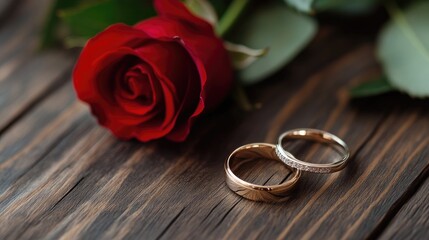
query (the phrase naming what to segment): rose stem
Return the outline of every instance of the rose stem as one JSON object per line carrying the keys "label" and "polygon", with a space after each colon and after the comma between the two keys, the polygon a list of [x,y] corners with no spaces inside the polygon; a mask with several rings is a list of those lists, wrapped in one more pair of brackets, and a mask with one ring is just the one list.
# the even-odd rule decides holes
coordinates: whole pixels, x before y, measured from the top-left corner
{"label": "rose stem", "polygon": [[[234,0],[230,4],[217,25],[216,30],[217,34],[221,37],[225,35],[232,27],[242,14],[250,1],[248,0]],[[249,99],[242,85],[238,82],[235,83],[233,91],[234,91],[233,95],[236,102],[240,107],[243,111],[249,111],[254,108]]]}
{"label": "rose stem", "polygon": [[227,33],[237,20],[244,11],[244,10],[250,1],[248,0],[233,0],[220,20],[216,28],[216,31],[219,36],[223,36]]}

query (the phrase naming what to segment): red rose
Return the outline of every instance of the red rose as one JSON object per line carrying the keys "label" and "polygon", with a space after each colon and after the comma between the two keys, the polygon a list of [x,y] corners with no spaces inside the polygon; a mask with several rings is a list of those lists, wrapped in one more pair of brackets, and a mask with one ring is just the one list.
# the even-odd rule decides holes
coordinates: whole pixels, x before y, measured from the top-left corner
{"label": "red rose", "polygon": [[111,26],[90,40],[82,51],[73,73],[74,86],[79,98],[89,104],[99,123],[112,131],[114,135],[122,139],[136,138],[142,142],[163,137],[175,141],[183,141],[189,133],[192,123],[202,112],[219,104],[231,88],[233,77],[231,64],[222,42],[214,33],[212,26],[205,21],[191,14],[183,4],[176,0],[155,0],[155,7],[159,15],[155,17],[141,22],[132,27],[121,24]]}

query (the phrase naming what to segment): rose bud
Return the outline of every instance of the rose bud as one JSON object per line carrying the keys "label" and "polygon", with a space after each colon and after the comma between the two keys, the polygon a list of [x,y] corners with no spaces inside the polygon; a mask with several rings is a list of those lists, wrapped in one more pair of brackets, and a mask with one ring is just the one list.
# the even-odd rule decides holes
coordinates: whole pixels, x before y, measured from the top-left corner
{"label": "rose bud", "polygon": [[73,75],[74,85],[78,98],[89,104],[91,111],[101,125],[111,130],[114,135],[121,139],[135,138],[141,141],[147,141],[164,137],[173,141],[181,141],[185,140],[195,119],[203,113],[219,104],[225,97],[231,88],[233,80],[233,73],[230,61],[221,39],[216,36],[212,27],[209,23],[193,15],[179,0],[155,0],[155,7],[159,15],[143,21],[132,27],[122,24],[113,25],[89,40],[83,49],[75,67]]}

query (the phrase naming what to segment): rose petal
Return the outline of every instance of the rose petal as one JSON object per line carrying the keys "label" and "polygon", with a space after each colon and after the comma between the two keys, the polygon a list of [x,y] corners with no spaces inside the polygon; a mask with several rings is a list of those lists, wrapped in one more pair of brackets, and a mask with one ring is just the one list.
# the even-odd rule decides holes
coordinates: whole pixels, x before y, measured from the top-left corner
{"label": "rose petal", "polygon": [[172,19],[183,22],[182,24],[188,27],[190,26],[194,26],[200,31],[213,32],[213,29],[210,23],[192,14],[185,5],[181,2],[177,0],[155,0],[154,5],[159,15],[160,16]]}
{"label": "rose petal", "polygon": [[[94,91],[94,96],[86,101],[90,103],[95,102],[100,102],[104,100],[104,105],[109,106],[106,110],[110,111],[121,112],[125,115],[137,115],[135,116],[127,116],[125,119],[127,124],[132,123],[137,124],[147,120],[147,117],[153,116],[153,113],[147,116],[143,116],[154,110],[158,100],[154,98],[152,104],[148,105],[144,105],[135,100],[131,101],[124,98],[118,98],[116,92],[115,86],[117,87],[120,81],[117,75],[125,74],[123,68],[132,68],[136,64],[148,66],[145,73],[155,78],[152,71],[151,72],[150,66],[146,64],[140,59],[138,54],[132,48],[122,47],[106,53],[98,58],[95,62],[95,66],[101,66],[103,67],[98,67],[93,70],[95,75],[94,80],[90,82],[94,85],[90,86],[91,89],[99,89],[98,91]],[[162,91],[156,81],[152,81],[152,85],[153,96],[162,95]],[[130,119],[136,119],[131,122]],[[117,66],[121,64],[121,68]],[[127,60],[125,59],[134,59],[132,60]],[[155,109],[158,111],[161,109]]]}
{"label": "rose petal", "polygon": [[[152,38],[165,41],[169,39],[174,39],[183,45],[191,55],[199,71],[202,87],[202,97],[205,101],[206,105],[209,109],[219,104],[226,94],[228,94],[232,86],[233,78],[233,74],[231,64],[227,53],[220,39],[215,36],[213,32],[201,34],[190,29],[184,25],[172,20],[158,17],[150,19],[137,24],[136,28],[140,29],[146,33]],[[210,92],[206,97],[207,90]],[[206,86],[206,81],[209,84]]]}
{"label": "rose petal", "polygon": [[[162,91],[154,75],[149,68],[151,68],[144,63],[139,63],[139,65],[132,68],[138,69],[138,71],[141,71],[141,76],[137,76],[129,80],[135,90],[133,95],[126,90],[125,90],[121,83],[123,80],[116,79],[115,84],[116,85],[114,94],[116,101],[123,109],[132,114],[141,115],[146,118],[145,114],[146,115],[152,116],[158,112],[156,106],[159,106],[160,104],[158,100]],[[147,99],[142,99],[142,94],[146,95]]]}
{"label": "rose petal", "polygon": [[111,26],[88,41],[75,66],[73,73],[74,87],[79,98],[83,101],[92,98],[94,94],[98,94],[93,89],[93,84],[92,79],[96,78],[95,71],[92,69],[97,66],[95,63],[99,57],[112,50],[123,47],[133,47],[144,44],[144,42],[150,40],[150,37],[145,33],[137,29],[121,24],[116,24]]}
{"label": "rose petal", "polygon": [[143,30],[151,37],[158,40],[167,41],[173,39],[183,45],[191,56],[198,69],[201,89],[199,98],[199,102],[186,124],[179,125],[173,130],[169,139],[173,140],[182,141],[189,133],[189,129],[195,118],[201,114],[205,108],[211,109],[219,104],[229,92],[232,86],[233,78],[233,74],[230,61],[222,42],[215,36],[213,32],[201,34],[196,32],[177,22],[169,19],[159,17],[159,18],[150,19],[137,24],[136,28]]}

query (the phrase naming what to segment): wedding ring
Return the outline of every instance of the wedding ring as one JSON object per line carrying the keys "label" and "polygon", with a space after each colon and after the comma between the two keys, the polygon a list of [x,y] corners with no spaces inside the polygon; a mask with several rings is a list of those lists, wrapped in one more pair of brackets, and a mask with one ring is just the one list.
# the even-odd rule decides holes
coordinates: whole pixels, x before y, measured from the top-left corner
{"label": "wedding ring", "polygon": [[[336,136],[332,134],[325,131],[314,129],[310,129],[305,128],[301,129],[296,129],[285,132],[279,137],[277,146],[276,147],[276,154],[286,165],[305,171],[317,173],[330,173],[338,171],[344,168],[350,155],[349,149],[346,143],[342,140]],[[337,151],[340,156],[339,160],[331,163],[319,164],[302,161],[296,158],[289,152],[284,149],[283,144],[286,139],[299,139],[310,140],[325,143],[332,147]]]}
{"label": "wedding ring", "polygon": [[234,171],[242,164],[250,160],[259,159],[281,161],[277,156],[275,152],[277,147],[273,144],[259,143],[245,145],[233,151],[226,161],[224,166],[226,174],[226,182],[229,188],[237,194],[245,198],[256,201],[273,202],[279,202],[287,200],[289,191],[294,187],[301,175],[301,170],[284,165],[292,171],[292,177],[288,180],[280,184],[267,186],[259,185],[248,182],[241,179],[234,174]]}

